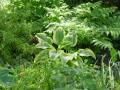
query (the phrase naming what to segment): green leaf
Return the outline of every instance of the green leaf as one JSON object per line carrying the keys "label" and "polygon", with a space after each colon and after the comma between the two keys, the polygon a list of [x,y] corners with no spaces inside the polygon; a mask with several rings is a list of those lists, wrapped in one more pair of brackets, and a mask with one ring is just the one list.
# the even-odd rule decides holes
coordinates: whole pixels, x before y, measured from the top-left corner
{"label": "green leaf", "polygon": [[61,45],[60,44],[60,48],[67,47],[74,47],[77,43],[77,34],[73,31],[71,32],[70,32],[65,36]]}
{"label": "green leaf", "polygon": [[54,43],[52,42],[52,38],[47,36],[45,33],[37,33],[37,37],[41,39],[50,44]]}
{"label": "green leaf", "polygon": [[9,74],[10,72],[10,70],[6,68],[1,68],[0,66],[0,86],[4,87],[8,87],[14,84],[15,84],[15,77],[13,75]]}
{"label": "green leaf", "polygon": [[35,46],[38,48],[45,49],[52,48],[52,46],[46,42],[41,39],[39,39],[39,43]]}
{"label": "green leaf", "polygon": [[61,56],[64,52],[63,50],[59,50],[57,51],[54,49],[53,49],[49,51],[49,57],[55,59]]}
{"label": "green leaf", "polygon": [[120,60],[120,51],[118,49],[118,56]]}
{"label": "green leaf", "polygon": [[116,61],[117,59],[118,52],[113,48],[113,50],[112,48],[110,52],[111,58],[112,61]]}
{"label": "green leaf", "polygon": [[94,53],[91,49],[79,49],[78,54],[79,52],[80,57],[81,56],[89,57],[90,56],[94,58],[95,60],[96,58],[96,57]]}
{"label": "green leaf", "polygon": [[60,45],[60,43],[61,43],[63,39],[65,34],[64,30],[60,29],[53,32],[53,40],[55,44]]}
{"label": "green leaf", "polygon": [[39,33],[38,35],[37,33],[37,37],[39,42],[36,46],[39,48],[44,49],[53,48],[52,43],[52,39],[45,34],[43,33]]}
{"label": "green leaf", "polygon": [[69,53],[65,53],[61,54],[60,58],[61,58],[62,61],[69,62],[67,61],[72,60],[77,58],[77,52],[71,54]]}
{"label": "green leaf", "polygon": [[67,65],[72,66],[79,66],[79,62],[74,60],[71,61],[71,60],[67,62]]}

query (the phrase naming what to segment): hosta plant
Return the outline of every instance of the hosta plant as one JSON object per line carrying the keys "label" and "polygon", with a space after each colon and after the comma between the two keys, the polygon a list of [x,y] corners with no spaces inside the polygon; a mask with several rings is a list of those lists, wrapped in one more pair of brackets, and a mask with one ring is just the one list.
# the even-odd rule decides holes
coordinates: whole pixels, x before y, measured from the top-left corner
{"label": "hosta plant", "polygon": [[[51,9],[48,11],[49,15],[50,22],[47,28],[49,29],[45,32],[49,32],[55,29],[58,29],[55,27],[59,27],[63,29],[68,32],[74,30],[77,34],[78,38],[77,39],[77,48],[89,48],[87,47],[94,49],[97,54],[99,53],[99,52],[104,54],[106,52],[101,52],[101,49],[104,50],[108,48],[109,48],[111,54],[112,52],[113,54],[113,50],[116,54],[117,52],[116,56],[115,57],[112,53],[111,56],[112,61],[116,61],[117,60],[113,59],[114,56],[114,58],[118,55],[117,51],[118,52],[119,47],[118,42],[114,41],[117,40],[119,40],[120,34],[120,25],[119,20],[120,22],[120,16],[116,16],[114,13],[116,12],[116,7],[103,7],[101,2],[98,2],[94,3],[87,3],[81,4],[77,6],[72,8],[73,9],[68,9],[68,8],[65,4],[61,7],[56,9]],[[97,48],[98,50],[95,49]],[[56,17],[53,17],[54,16]]]}
{"label": "hosta plant", "polygon": [[77,43],[77,35],[75,31],[72,31],[66,32],[60,28],[58,29],[54,31],[53,30],[53,34],[52,37],[49,36],[45,33],[39,33],[36,35],[38,39],[39,43],[38,42],[37,47],[42,49],[44,50],[48,50],[49,54],[49,57],[55,59],[59,58],[60,59],[65,62],[67,62],[73,60],[78,60],[78,58],[81,59],[81,57],[88,57],[90,56],[94,58],[94,59],[96,58],[93,52],[92,51],[92,50],[85,48],[87,49],[80,49],[76,50],[72,48],[75,47]]}

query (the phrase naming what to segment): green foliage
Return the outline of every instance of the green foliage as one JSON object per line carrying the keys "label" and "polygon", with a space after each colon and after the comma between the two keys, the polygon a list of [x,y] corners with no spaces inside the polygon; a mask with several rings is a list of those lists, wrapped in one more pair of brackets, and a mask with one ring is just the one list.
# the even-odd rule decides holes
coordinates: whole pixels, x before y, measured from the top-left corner
{"label": "green foliage", "polygon": [[79,49],[79,55],[82,56],[89,56],[87,57],[91,56],[96,59],[96,57],[94,53],[89,49]]}
{"label": "green foliage", "polygon": [[[120,64],[116,63],[120,58],[119,44],[120,44],[119,40],[120,34],[119,27],[120,29],[120,16],[116,14],[116,7],[103,7],[101,2],[92,3],[88,2],[88,3],[81,4],[75,7],[69,8],[69,6],[64,3],[63,0],[10,0],[10,2],[4,5],[0,5],[0,67],[0,83],[0,89],[4,90],[66,90],[110,90],[108,89],[115,90],[119,90],[120,88],[119,84],[120,78],[120,74],[119,70]],[[96,63],[98,53],[102,53],[100,67],[92,63]],[[103,63],[106,59],[106,58],[110,59],[107,64],[107,66]],[[104,53],[105,48],[111,51],[109,52]],[[88,0],[84,1],[87,2]],[[8,65],[8,67],[5,66]]]}
{"label": "green foliage", "polygon": [[[5,7],[7,8],[2,8],[0,11],[1,14],[0,15],[1,20],[0,21],[0,57],[3,62],[6,63],[13,64],[11,65],[18,64],[23,64],[25,60],[26,61],[33,61],[34,58],[37,51],[35,47],[33,42],[35,42],[34,40],[34,36],[33,34],[37,32],[41,32],[42,31],[44,27],[43,20],[47,19],[46,18],[46,11],[47,12],[45,8],[46,8],[46,2],[47,4],[49,2],[46,0],[44,0],[44,2],[40,0],[38,1],[34,0],[32,1],[20,0],[18,1],[14,0],[10,0],[10,3],[6,6]],[[53,6],[59,4],[58,1],[51,1],[50,3],[49,1],[50,6],[53,4]],[[45,15],[45,18],[42,17],[44,17]]]}
{"label": "green foliage", "polygon": [[[55,59],[59,58],[64,62],[69,62],[71,60],[76,60],[78,59],[79,61],[78,57],[81,58],[78,56],[85,56],[89,57],[87,56],[93,56],[91,57],[96,58],[95,54],[91,51],[93,50],[87,49],[79,49],[78,51],[74,51],[74,52],[70,49],[75,46],[77,42],[77,35],[76,33],[72,31],[73,32],[68,32],[65,36],[65,31],[60,29],[56,29],[58,30],[53,31],[53,37],[48,37],[45,33],[38,33],[37,35],[39,42],[37,45],[37,47],[43,49],[48,49],[49,55],[49,57]],[[57,46],[57,48],[53,45],[56,44]],[[47,52],[46,50],[44,51]],[[53,41],[52,39],[53,38]]]}
{"label": "green foliage", "polygon": [[0,73],[1,71],[0,76],[0,89],[1,87],[5,88],[9,88],[13,86],[14,86],[14,85],[16,81],[15,79],[16,79],[14,74],[13,71],[6,68],[4,68],[0,67]]}
{"label": "green foliage", "polygon": [[[112,67],[106,67],[103,63],[102,70],[101,70],[94,69],[99,67],[95,66],[88,66],[87,64],[80,61],[79,62],[79,66],[77,67],[70,67],[67,65],[58,60],[49,59],[48,60],[48,56],[45,56],[47,59],[43,60],[45,61],[41,60],[39,61],[39,65],[38,63],[34,63],[32,67],[26,67],[28,68],[22,67],[20,67],[21,69],[18,68],[17,75],[18,73],[18,82],[15,83],[17,84],[12,87],[13,90],[29,89],[33,89],[38,90],[40,89],[45,90],[51,90],[49,89],[55,90],[64,89],[64,90],[69,88],[72,90],[88,89],[92,90],[96,89],[97,90],[105,90],[111,88],[110,84],[114,84],[114,81],[110,81],[112,77],[113,74],[110,74],[111,72]],[[117,90],[115,87],[114,90]]]}
{"label": "green foliage", "polygon": [[[74,31],[69,32],[65,37],[63,42],[63,45],[65,45],[65,46],[70,46],[73,47],[76,46],[77,43],[77,34]],[[67,44],[66,43],[67,43]],[[66,45],[65,44],[66,44]]]}
{"label": "green foliage", "polygon": [[60,45],[60,44],[62,41],[64,37],[65,32],[64,31],[60,29],[61,30],[56,30],[53,35],[53,42],[58,45]]}
{"label": "green foliage", "polygon": [[[78,45],[82,48],[87,48],[89,44],[90,47],[93,43],[95,47],[103,48],[101,49],[109,48],[110,50],[114,48],[114,50],[116,46],[112,44],[113,40],[119,38],[120,34],[119,27],[120,29],[119,24],[120,16],[114,16],[116,15],[110,16],[115,12],[116,8],[114,7],[109,7],[111,8],[101,6],[101,2],[97,2],[95,3],[89,3],[78,5],[79,6],[72,8],[74,9],[66,9],[64,5],[55,12],[60,11],[56,14],[53,9],[53,12],[54,16],[58,17],[56,18],[61,18],[61,22],[60,20],[56,21],[52,21],[49,25],[49,29],[46,31],[49,32],[55,29],[62,28],[62,30],[68,31],[73,31],[73,30],[77,33],[78,39],[77,45]],[[63,8],[64,8],[64,11],[60,10]],[[64,15],[60,14],[63,13],[64,13]],[[52,18],[50,14],[51,20]]]}

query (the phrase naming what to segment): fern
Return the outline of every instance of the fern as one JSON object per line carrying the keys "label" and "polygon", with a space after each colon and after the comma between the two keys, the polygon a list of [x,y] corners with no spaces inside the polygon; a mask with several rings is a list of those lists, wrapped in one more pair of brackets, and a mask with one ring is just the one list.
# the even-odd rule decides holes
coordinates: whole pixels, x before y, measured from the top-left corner
{"label": "fern", "polygon": [[104,33],[106,33],[107,36],[110,35],[114,38],[118,38],[120,35],[120,21],[119,23],[120,19],[120,16],[116,17],[116,16],[112,17],[113,18],[110,17],[108,21],[110,22],[110,25],[108,26],[103,26],[105,27],[101,28],[101,32]]}
{"label": "fern", "polygon": [[95,44],[94,45],[99,47],[103,49],[106,48],[111,48],[109,49],[113,48],[113,46],[111,42],[107,40],[101,38],[99,39],[95,39],[91,42]]}
{"label": "fern", "polygon": [[[72,8],[74,9],[66,9],[67,6],[64,6],[64,10],[65,11],[61,10],[63,7],[57,8],[57,10],[49,13],[53,14],[48,17],[52,18],[52,15],[56,16],[58,21],[50,21],[50,23],[47,31],[45,32],[50,32],[54,30],[57,30],[58,28],[62,28],[63,30],[68,31],[75,30],[77,32],[78,36],[78,38],[77,43],[78,47],[89,47],[87,46],[92,44],[91,43],[96,47],[103,48],[107,48],[111,49],[115,47],[114,46],[112,43],[113,38],[119,38],[120,34],[120,29],[119,31],[120,25],[119,20],[120,22],[120,17],[113,14],[115,12],[116,8],[117,7],[109,7],[111,8],[106,7],[102,7],[101,2],[98,2],[94,3],[87,3],[79,5],[75,7]],[[57,12],[59,13],[56,13]],[[111,16],[112,15],[114,16]]]}

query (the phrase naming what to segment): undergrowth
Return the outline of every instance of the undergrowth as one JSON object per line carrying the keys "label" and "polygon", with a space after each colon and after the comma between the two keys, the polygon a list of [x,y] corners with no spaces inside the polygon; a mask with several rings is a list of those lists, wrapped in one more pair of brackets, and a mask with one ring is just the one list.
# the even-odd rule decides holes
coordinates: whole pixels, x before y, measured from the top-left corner
{"label": "undergrowth", "polygon": [[120,56],[120,50],[119,46],[120,42],[118,42],[120,37],[120,25],[119,21],[120,21],[119,11],[117,11],[117,7],[107,7],[103,6],[101,1],[97,2],[92,2],[82,3],[71,7],[64,2],[66,1],[60,0],[11,0],[6,4],[1,3],[0,8],[0,89],[3,90],[119,90],[120,88],[120,66],[119,62]]}

